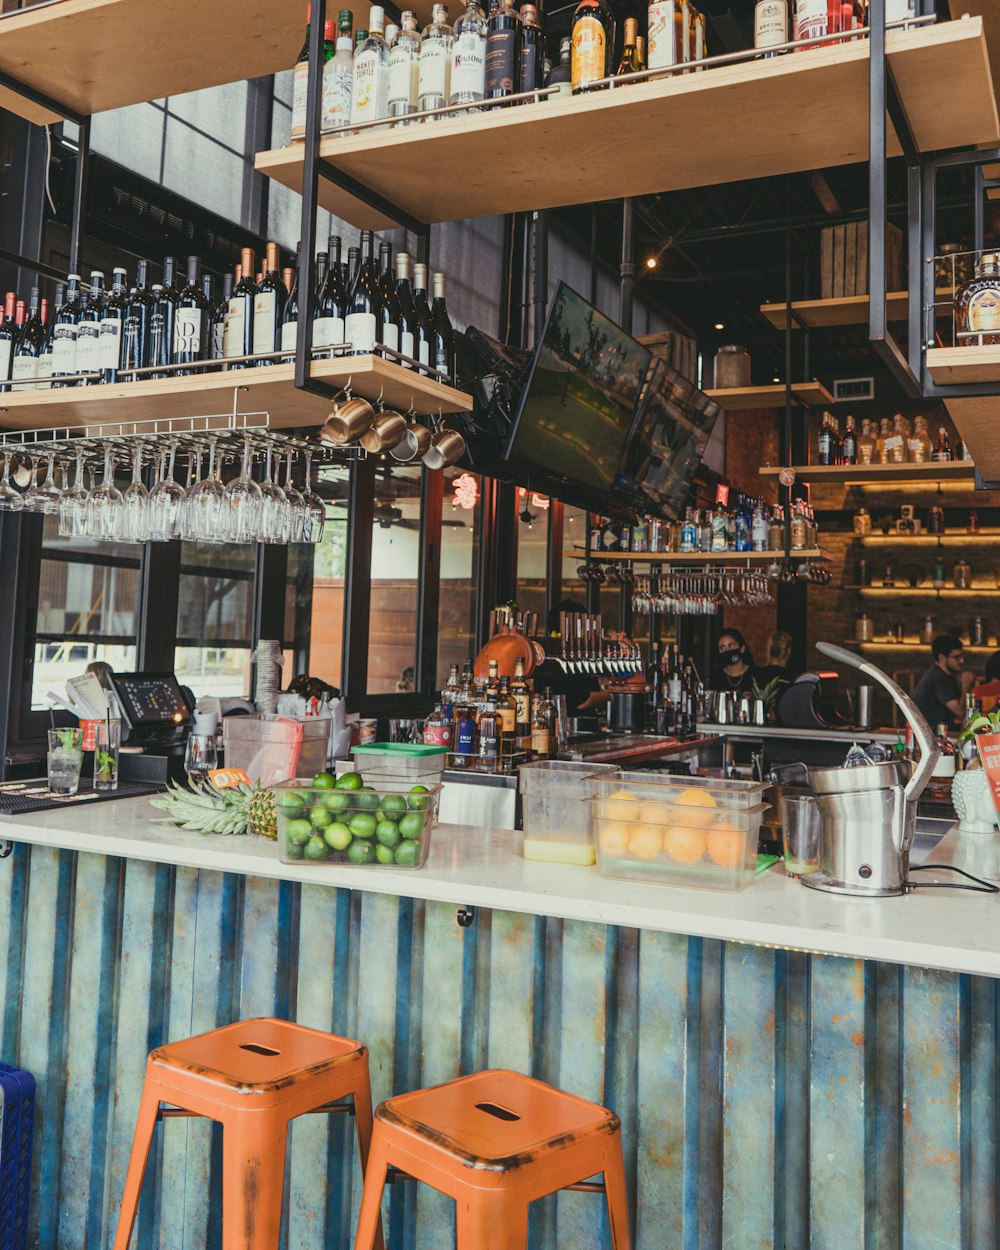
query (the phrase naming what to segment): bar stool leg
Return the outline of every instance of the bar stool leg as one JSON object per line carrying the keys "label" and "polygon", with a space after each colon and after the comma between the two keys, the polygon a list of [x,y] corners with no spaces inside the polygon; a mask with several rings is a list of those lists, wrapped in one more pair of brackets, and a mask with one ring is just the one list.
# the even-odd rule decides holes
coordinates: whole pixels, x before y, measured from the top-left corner
{"label": "bar stool leg", "polygon": [[630,1238],[627,1189],[620,1138],[616,1138],[609,1147],[605,1159],[604,1177],[611,1243],[614,1250],[630,1250]]}
{"label": "bar stool leg", "polygon": [[490,1196],[480,1192],[457,1198],[456,1202],[457,1250],[526,1250],[528,1230],[528,1205],[520,1194],[502,1193]]}
{"label": "bar stool leg", "polygon": [[225,1122],[223,1132],[223,1243],[227,1250],[278,1250],[286,1151],[287,1121],[284,1115],[257,1111],[238,1114]]}
{"label": "bar stool leg", "polygon": [[[367,1179],[373,1124],[369,1071],[367,1061],[359,1066],[353,1098],[354,1104],[356,1134],[363,1181]],[[372,1250],[384,1250],[383,1231],[379,1213]]]}
{"label": "bar stool leg", "polygon": [[388,1168],[388,1152],[383,1141],[376,1135],[372,1142],[364,1177],[362,1197],[354,1246],[354,1250],[374,1250],[381,1245],[381,1204]]}
{"label": "bar stool leg", "polygon": [[145,1168],[150,1150],[160,1101],[148,1080],[144,1085],[137,1120],[113,1245],[113,1250],[127,1250],[135,1221]]}

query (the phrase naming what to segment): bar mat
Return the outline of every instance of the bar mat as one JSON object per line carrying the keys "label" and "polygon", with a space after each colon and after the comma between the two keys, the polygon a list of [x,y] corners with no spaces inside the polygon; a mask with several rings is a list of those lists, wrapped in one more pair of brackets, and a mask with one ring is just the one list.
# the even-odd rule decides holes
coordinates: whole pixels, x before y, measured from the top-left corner
{"label": "bar mat", "polygon": [[68,806],[127,798],[147,796],[161,791],[165,788],[160,784],[120,781],[116,791],[108,793],[95,793],[90,778],[83,778],[76,796],[55,796],[50,793],[45,778],[0,784],[0,816],[21,815]]}

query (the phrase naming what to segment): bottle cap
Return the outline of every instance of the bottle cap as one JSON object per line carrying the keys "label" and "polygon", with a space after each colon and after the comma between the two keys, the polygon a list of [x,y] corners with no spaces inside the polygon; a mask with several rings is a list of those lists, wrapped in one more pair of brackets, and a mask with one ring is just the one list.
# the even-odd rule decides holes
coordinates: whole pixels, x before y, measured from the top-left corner
{"label": "bottle cap", "polygon": [[370,10],[369,21],[369,30],[373,32],[381,32],[384,30],[385,20],[384,9],[380,6],[373,5]]}

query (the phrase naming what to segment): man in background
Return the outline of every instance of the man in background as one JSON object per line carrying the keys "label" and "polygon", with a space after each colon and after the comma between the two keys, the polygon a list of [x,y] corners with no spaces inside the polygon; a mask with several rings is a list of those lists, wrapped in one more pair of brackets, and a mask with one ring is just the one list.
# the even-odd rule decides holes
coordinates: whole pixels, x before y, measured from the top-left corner
{"label": "man in background", "polygon": [[935,638],[931,645],[932,663],[920,680],[913,693],[913,700],[933,730],[941,723],[950,728],[964,719],[963,704],[965,691],[974,679],[974,674],[965,672],[965,655],[962,641],[954,635],[944,634]]}

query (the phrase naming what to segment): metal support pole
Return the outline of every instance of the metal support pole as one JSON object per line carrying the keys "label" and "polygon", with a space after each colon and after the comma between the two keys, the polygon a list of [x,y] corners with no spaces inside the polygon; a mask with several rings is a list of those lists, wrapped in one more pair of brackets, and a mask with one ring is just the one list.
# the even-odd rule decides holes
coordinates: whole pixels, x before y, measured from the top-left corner
{"label": "metal support pole", "polygon": [[977,253],[981,253],[984,248],[984,212],[985,190],[983,170],[982,165],[976,165],[974,173],[974,248]]}
{"label": "metal support pole", "polygon": [[925,267],[923,263],[922,238],[924,209],[922,190],[923,171],[920,164],[909,165],[907,173],[908,201],[908,230],[907,237],[909,278],[907,351],[910,370],[916,378],[920,378],[922,369],[922,340],[923,310],[926,298],[925,287]]}
{"label": "metal support pole", "polygon": [[80,242],[84,226],[87,169],[89,157],[90,117],[83,119],[79,127],[77,160],[74,179],[73,210],[70,234],[69,257],[69,271],[78,274]]}
{"label": "metal support pole", "polygon": [[869,9],[869,215],[868,248],[869,334],[870,341],[883,341],[886,334],[885,247],[886,231],[886,191],[887,169],[886,120],[885,0],[870,0]]}
{"label": "metal support pole", "polygon": [[633,320],[633,307],[635,284],[634,241],[635,206],[632,197],[626,197],[623,201],[622,230],[620,271],[620,300],[619,319],[622,329],[631,335]]}
{"label": "metal support pole", "polygon": [[533,228],[534,240],[533,275],[533,303],[532,318],[534,342],[536,346],[540,343],[546,318],[548,295],[548,213],[543,209],[534,214]]}
{"label": "metal support pole", "polygon": [[936,208],[935,201],[937,180],[935,166],[929,162],[924,165],[921,175],[922,189],[921,193],[922,213],[920,245],[920,276],[922,331],[920,380],[922,393],[927,394],[930,381],[924,351],[924,346],[932,346],[935,340],[935,311],[933,305],[936,294],[935,289],[934,258],[936,226]]}

